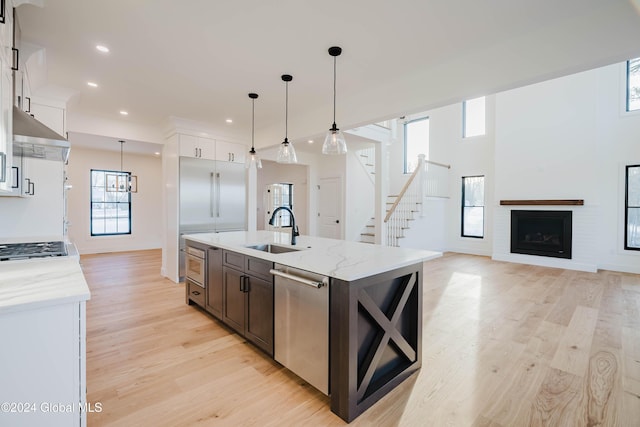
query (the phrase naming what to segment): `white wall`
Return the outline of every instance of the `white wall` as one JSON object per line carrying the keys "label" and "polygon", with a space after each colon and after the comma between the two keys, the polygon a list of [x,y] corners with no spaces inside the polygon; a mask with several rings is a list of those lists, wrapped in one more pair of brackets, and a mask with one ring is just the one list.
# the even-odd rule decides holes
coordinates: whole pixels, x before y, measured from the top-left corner
{"label": "white wall", "polygon": [[[23,239],[28,238],[48,240],[62,240],[64,231],[63,219],[64,213],[64,198],[63,194],[64,174],[64,162],[31,158],[25,158],[26,168],[26,174],[24,173],[25,167],[20,171],[21,179],[28,178],[32,180],[35,186],[35,195],[30,197],[0,197],[0,239]],[[18,161],[17,157],[14,161]]]}
{"label": "white wall", "polygon": [[70,224],[68,230],[69,238],[77,247],[81,254],[161,248],[161,243],[163,222],[162,203],[162,166],[160,157],[124,153],[124,169],[138,176],[138,193],[132,193],[132,226],[130,235],[112,236],[90,236],[90,169],[120,170],[120,152],[88,149],[78,146],[71,149],[67,170],[68,178],[73,187],[68,193],[68,217]]}
{"label": "white wall", "polygon": [[350,147],[345,157],[346,167],[345,173],[347,185],[345,185],[345,190],[346,194],[345,201],[344,236],[345,240],[360,241],[363,226],[371,219],[375,211],[375,185],[358,157],[357,150]]}
{"label": "white wall", "polygon": [[502,199],[584,199],[585,206],[548,208],[535,209],[573,210],[573,258],[569,260],[509,254],[509,235],[510,207],[496,207],[493,257],[499,259],[591,271],[600,268],[640,273],[640,251],[623,251],[624,209],[624,164],[640,163],[640,150],[638,146],[640,131],[640,114],[626,114],[621,108],[625,84],[622,63],[498,94],[496,99],[495,186],[495,203]]}
{"label": "white wall", "polygon": [[268,222],[266,218],[265,197],[266,186],[271,184],[280,183],[288,183],[293,184],[293,208],[297,226],[301,234],[309,234],[308,221],[308,173],[306,165],[288,164],[279,164],[275,162],[267,160],[262,160],[263,167],[257,171],[257,208],[256,212],[257,226],[257,230],[264,230]]}
{"label": "white wall", "polygon": [[[495,96],[488,96],[486,108],[486,135],[467,138],[462,138],[462,103],[457,103],[406,118],[410,120],[428,116],[430,121],[429,147],[425,152],[428,160],[451,165],[449,172],[449,199],[427,199],[423,206],[423,217],[417,217],[399,244],[403,247],[408,247],[450,251],[491,256],[493,231],[492,214],[493,216],[494,153]],[[461,237],[460,225],[461,221],[461,181],[463,176],[485,175],[485,216],[484,239]],[[403,174],[404,162],[404,126],[398,125],[398,139],[389,147],[390,157],[390,193],[397,195],[410,175]]]}

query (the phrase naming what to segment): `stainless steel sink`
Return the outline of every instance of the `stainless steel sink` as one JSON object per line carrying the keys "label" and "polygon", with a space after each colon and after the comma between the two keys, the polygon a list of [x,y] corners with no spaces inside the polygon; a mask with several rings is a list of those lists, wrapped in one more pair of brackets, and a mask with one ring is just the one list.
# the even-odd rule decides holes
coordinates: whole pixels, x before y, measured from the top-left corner
{"label": "stainless steel sink", "polygon": [[282,246],[273,244],[260,244],[258,245],[247,246],[247,248],[275,254],[286,253],[301,250],[305,248],[295,248],[286,246]]}

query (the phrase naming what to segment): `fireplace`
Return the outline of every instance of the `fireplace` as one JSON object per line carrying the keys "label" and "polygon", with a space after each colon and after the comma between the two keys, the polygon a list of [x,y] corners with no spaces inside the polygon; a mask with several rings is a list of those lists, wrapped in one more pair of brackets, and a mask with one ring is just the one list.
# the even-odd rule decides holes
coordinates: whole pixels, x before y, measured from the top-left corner
{"label": "fireplace", "polygon": [[571,259],[572,237],[572,211],[543,211],[511,210],[511,253],[534,255],[552,257]]}

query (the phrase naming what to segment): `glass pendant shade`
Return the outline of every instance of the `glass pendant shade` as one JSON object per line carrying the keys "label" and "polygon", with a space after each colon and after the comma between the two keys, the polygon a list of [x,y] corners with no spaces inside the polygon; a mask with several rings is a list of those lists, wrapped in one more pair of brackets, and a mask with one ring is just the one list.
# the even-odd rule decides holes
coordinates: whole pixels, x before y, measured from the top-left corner
{"label": "glass pendant shade", "polygon": [[261,160],[257,155],[254,148],[252,148],[249,153],[250,154],[249,159],[249,161],[245,163],[246,168],[252,168],[254,167],[261,170],[262,166]]}
{"label": "glass pendant shade", "polygon": [[347,150],[346,141],[343,132],[336,128],[335,123],[332,128],[327,132],[322,148],[322,153],[328,155],[339,155],[346,154]]}
{"label": "glass pendant shade", "polygon": [[347,153],[346,141],[343,133],[337,128],[336,121],[336,59],[342,52],[342,48],[335,46],[328,49],[328,53],[334,58],[333,91],[333,123],[331,128],[327,133],[322,148],[322,154],[329,155],[342,155]]}
{"label": "glass pendant shade", "polygon": [[247,169],[251,168],[255,168],[259,169],[263,167],[262,166],[261,160],[257,155],[254,145],[255,121],[255,99],[257,99],[259,95],[255,93],[249,93],[248,95],[252,102],[252,125],[251,144],[251,148],[249,152],[249,158],[245,165]]}
{"label": "glass pendant shade", "polygon": [[292,143],[288,141],[287,135],[288,125],[288,83],[294,78],[290,75],[282,75],[281,78],[285,83],[286,90],[285,105],[285,137],[278,151],[277,158],[277,163],[284,163],[288,164],[297,163],[297,158],[295,150]]}
{"label": "glass pendant shade", "polygon": [[286,139],[281,145],[278,152],[277,159],[277,163],[297,163],[297,158],[295,150],[292,143],[291,143]]}

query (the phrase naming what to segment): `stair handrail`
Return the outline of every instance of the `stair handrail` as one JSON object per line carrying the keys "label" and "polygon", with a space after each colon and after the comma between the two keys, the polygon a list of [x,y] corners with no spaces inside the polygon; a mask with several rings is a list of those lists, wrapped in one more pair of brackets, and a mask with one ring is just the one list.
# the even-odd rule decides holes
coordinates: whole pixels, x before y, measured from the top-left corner
{"label": "stair handrail", "polygon": [[387,213],[384,220],[385,223],[388,222],[391,217],[395,211],[398,205],[401,201],[404,195],[417,175],[420,173],[423,168],[425,160],[425,156],[421,154],[417,157],[419,157],[418,164],[412,174],[407,181],[403,187],[401,191],[391,207]]}
{"label": "stair handrail", "polygon": [[434,165],[443,167],[449,169],[451,168],[451,165],[446,164],[433,161],[429,160],[425,160],[425,164],[426,163]]}

